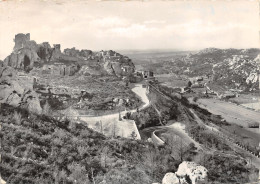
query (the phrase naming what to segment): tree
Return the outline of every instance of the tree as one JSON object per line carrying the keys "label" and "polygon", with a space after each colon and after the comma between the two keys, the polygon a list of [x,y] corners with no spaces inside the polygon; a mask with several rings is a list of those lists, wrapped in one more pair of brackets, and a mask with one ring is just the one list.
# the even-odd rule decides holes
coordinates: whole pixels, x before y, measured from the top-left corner
{"label": "tree", "polygon": [[109,149],[106,145],[102,150],[101,157],[101,165],[102,167],[106,168],[107,157]]}
{"label": "tree", "polygon": [[131,135],[129,136],[133,139],[136,139],[137,135],[136,135],[135,131],[132,131]]}
{"label": "tree", "polygon": [[21,113],[20,113],[16,111],[15,110],[13,117],[14,120],[17,125],[21,125],[22,116]]}
{"label": "tree", "polygon": [[114,120],[112,127],[112,137],[114,137],[115,138],[118,134],[119,130],[117,126],[115,121]]}
{"label": "tree", "polygon": [[187,149],[187,145],[185,145],[182,138],[176,135],[172,134],[168,137],[167,141],[167,145],[169,146],[171,153],[171,157],[172,155],[175,159],[179,159],[182,163],[184,155],[184,154]]}
{"label": "tree", "polygon": [[131,115],[131,112],[127,112],[125,115],[125,119],[130,119]]}
{"label": "tree", "polygon": [[72,162],[72,163],[68,165],[68,170],[72,173],[69,176],[69,180],[76,184],[79,184],[84,183],[89,184],[90,182],[88,178],[88,175],[86,170],[84,166],[81,166],[81,165],[74,162]]}
{"label": "tree", "polygon": [[49,104],[47,100],[46,101],[43,107],[43,114],[46,115],[50,115],[51,109]]}
{"label": "tree", "polygon": [[192,85],[192,82],[190,80],[187,85],[189,87],[193,86]]}
{"label": "tree", "polygon": [[156,165],[156,151],[154,147],[150,146],[149,145],[148,149],[145,154],[145,159],[146,157],[145,161],[146,163],[149,167],[151,171],[151,177],[154,178],[154,174]]}

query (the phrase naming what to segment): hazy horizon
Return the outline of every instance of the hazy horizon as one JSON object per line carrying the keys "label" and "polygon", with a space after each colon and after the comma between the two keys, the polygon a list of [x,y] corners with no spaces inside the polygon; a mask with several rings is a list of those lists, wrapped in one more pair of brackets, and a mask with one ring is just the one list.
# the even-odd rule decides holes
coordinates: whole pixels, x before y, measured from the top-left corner
{"label": "hazy horizon", "polygon": [[61,49],[75,47],[78,49],[88,49],[96,51],[103,50],[130,51],[197,51],[206,48],[235,48],[239,49],[254,48],[259,48],[259,5],[258,1],[182,1],[116,1],[65,1],[58,0],[55,2],[49,0],[43,1],[36,1],[27,0],[23,1],[4,1],[0,2],[0,24],[2,28],[0,31],[0,59],[3,59],[10,54],[14,45],[13,41],[15,34],[22,33],[31,33],[31,39],[39,43],[47,41],[51,44],[61,44]]}

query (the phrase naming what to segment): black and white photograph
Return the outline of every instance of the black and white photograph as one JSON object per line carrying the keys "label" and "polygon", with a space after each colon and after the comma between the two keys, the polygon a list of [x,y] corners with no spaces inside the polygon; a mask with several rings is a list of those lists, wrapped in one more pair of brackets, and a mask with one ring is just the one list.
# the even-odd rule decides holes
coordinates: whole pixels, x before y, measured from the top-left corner
{"label": "black and white photograph", "polygon": [[0,184],[260,184],[260,12],[260,0],[87,0],[0,0]]}

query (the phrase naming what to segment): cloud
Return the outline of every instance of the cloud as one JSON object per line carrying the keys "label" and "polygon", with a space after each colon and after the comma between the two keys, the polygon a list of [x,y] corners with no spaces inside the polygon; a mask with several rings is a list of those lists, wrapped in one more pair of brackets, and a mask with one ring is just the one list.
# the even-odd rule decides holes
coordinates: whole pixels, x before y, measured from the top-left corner
{"label": "cloud", "polygon": [[166,20],[148,20],[143,22],[145,23],[143,24],[165,24],[166,22]]}
{"label": "cloud", "polygon": [[90,23],[91,27],[92,26],[103,28],[106,28],[122,26],[127,26],[129,25],[129,21],[125,19],[120,18],[115,16],[111,17],[108,17],[97,19],[92,20]]}
{"label": "cloud", "polygon": [[0,58],[3,59],[11,52],[14,43],[12,41],[16,33],[31,33],[31,38],[35,40],[39,43],[45,41],[52,43],[61,43],[62,48],[73,47],[97,50],[106,49],[172,49],[199,49],[205,47],[218,47],[222,48],[229,47],[259,47],[259,26],[258,3],[254,1],[232,2],[234,1],[202,1],[198,2],[184,1],[167,1],[159,2],[155,1],[151,2],[141,1],[128,2],[104,1],[100,2],[94,1],[65,1],[57,4],[52,1],[32,1],[28,0],[22,2],[12,1],[0,2],[0,23],[1,27],[0,32]]}

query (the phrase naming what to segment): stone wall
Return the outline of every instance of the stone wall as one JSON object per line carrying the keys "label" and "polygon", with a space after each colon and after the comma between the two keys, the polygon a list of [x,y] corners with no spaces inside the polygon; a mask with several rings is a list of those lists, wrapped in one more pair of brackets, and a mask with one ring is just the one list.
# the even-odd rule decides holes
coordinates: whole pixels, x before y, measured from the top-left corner
{"label": "stone wall", "polygon": [[77,66],[75,65],[70,65],[68,66],[64,64],[45,64],[47,65],[43,65],[42,70],[41,69],[42,74],[47,74],[54,75],[59,76],[57,75],[63,76],[67,75],[65,76],[73,75],[77,70]]}

